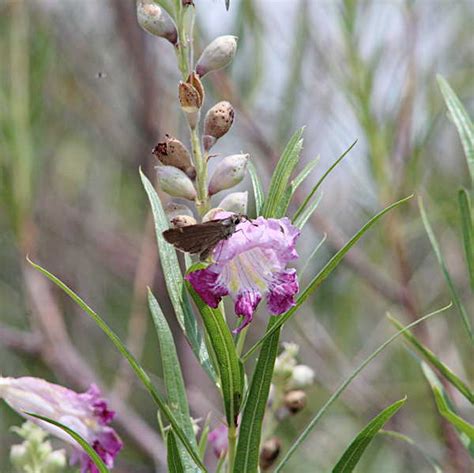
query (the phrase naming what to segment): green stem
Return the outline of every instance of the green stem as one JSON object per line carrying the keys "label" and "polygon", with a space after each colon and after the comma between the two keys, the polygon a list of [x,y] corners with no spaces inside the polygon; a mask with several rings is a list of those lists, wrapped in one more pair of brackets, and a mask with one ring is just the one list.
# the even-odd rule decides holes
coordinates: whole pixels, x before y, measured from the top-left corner
{"label": "green stem", "polygon": [[192,152],[196,169],[196,179],[197,193],[196,206],[200,215],[203,216],[209,209],[210,203],[207,188],[207,165],[208,157],[206,152],[203,157],[197,127],[190,129],[191,136]]}
{"label": "green stem", "polygon": [[239,333],[236,346],[236,351],[239,358],[242,353],[246,337],[247,331],[248,331],[248,327],[246,327]]}
{"label": "green stem", "polygon": [[236,450],[236,442],[237,436],[236,427],[234,426],[229,426],[228,431],[228,462],[227,469],[228,473],[232,473],[234,469],[235,456]]}

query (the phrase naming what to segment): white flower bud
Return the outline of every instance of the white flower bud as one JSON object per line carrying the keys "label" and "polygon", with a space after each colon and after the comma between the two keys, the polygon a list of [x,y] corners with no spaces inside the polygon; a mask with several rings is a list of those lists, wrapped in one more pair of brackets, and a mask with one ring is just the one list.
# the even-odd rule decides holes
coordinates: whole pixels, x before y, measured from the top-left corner
{"label": "white flower bud", "polygon": [[246,174],[247,165],[249,157],[249,154],[239,154],[237,155],[231,155],[226,157],[219,162],[211,177],[208,188],[209,194],[211,196],[223,190],[234,187],[242,181]]}
{"label": "white flower bud", "polygon": [[10,451],[10,460],[14,467],[19,470],[23,470],[21,468],[29,463],[29,456],[27,448],[24,442],[23,444],[15,445],[11,446]]}
{"label": "white flower bud", "polygon": [[178,35],[176,27],[170,15],[162,8],[153,2],[153,0],[137,0],[137,19],[139,24],[144,30],[153,35],[164,38],[171,42],[173,45],[177,45]]}
{"label": "white flower bud", "polygon": [[237,36],[226,35],[225,36],[221,36],[213,40],[210,44],[206,46],[199,59],[196,66],[196,71],[198,75],[202,77],[209,72],[220,69],[228,65],[232,60],[235,55],[237,47]]}
{"label": "white flower bud", "polygon": [[172,196],[184,198],[190,200],[194,200],[196,196],[196,191],[191,180],[189,178],[182,170],[172,166],[162,165],[156,167],[159,183],[162,190]]}
{"label": "white flower bud", "polygon": [[226,211],[245,215],[247,214],[248,192],[247,191],[243,192],[234,192],[229,194],[222,200],[218,206],[219,207]]}
{"label": "white flower bud", "polygon": [[179,228],[192,225],[195,225],[197,222],[195,218],[191,216],[185,215],[179,215],[172,218],[171,221],[172,226],[176,228]]}
{"label": "white flower bud", "polygon": [[292,388],[303,388],[312,385],[314,382],[315,374],[312,368],[308,366],[304,365],[296,365],[293,369],[291,381],[290,381]]}
{"label": "white flower bud", "polygon": [[208,110],[205,117],[204,122],[203,145],[205,150],[209,151],[218,139],[225,135],[229,130],[233,123],[234,117],[234,110],[231,104],[226,101],[221,101]]}
{"label": "white flower bud", "polygon": [[211,209],[203,216],[202,221],[204,223],[208,221],[215,220],[216,218],[216,214],[220,212],[223,212],[224,210],[223,208],[217,207],[218,208],[213,208]]}
{"label": "white flower bud", "polygon": [[45,473],[58,473],[62,471],[66,466],[66,456],[64,450],[58,450],[51,453],[48,457],[46,461],[44,462],[42,471]]}
{"label": "white flower bud", "polygon": [[160,142],[153,148],[152,153],[162,164],[169,166],[173,166],[183,171],[192,179],[194,179],[196,175],[195,167],[192,163],[191,155],[183,143],[177,139],[169,135],[165,135],[164,141]]}
{"label": "white flower bud", "polygon": [[193,217],[192,216],[194,215],[191,209],[187,206],[186,205],[174,202],[171,202],[167,204],[165,208],[165,212],[169,220],[171,221],[174,217],[184,215]]}

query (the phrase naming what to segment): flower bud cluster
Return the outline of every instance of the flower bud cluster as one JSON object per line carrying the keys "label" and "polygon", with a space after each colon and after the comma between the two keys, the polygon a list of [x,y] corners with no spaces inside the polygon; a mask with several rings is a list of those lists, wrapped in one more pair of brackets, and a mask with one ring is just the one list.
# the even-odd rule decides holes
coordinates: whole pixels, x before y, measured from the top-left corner
{"label": "flower bud cluster", "polygon": [[66,466],[66,458],[64,450],[53,450],[50,442],[46,439],[48,435],[43,429],[27,421],[19,428],[13,428],[12,430],[24,439],[24,442],[12,446],[10,450],[10,461],[17,471],[23,473],[28,473],[34,471],[40,471],[44,473],[59,473],[65,470]]}

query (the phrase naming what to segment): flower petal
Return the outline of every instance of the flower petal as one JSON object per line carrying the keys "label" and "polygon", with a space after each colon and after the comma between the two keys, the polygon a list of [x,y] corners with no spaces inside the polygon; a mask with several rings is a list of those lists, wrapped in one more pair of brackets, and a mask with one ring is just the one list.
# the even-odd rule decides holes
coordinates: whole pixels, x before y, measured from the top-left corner
{"label": "flower petal", "polygon": [[213,308],[217,308],[217,307],[223,296],[227,295],[229,292],[227,288],[218,283],[219,274],[211,270],[214,265],[212,265],[206,268],[189,273],[185,277],[185,279],[190,282],[194,289],[206,304]]}
{"label": "flower petal", "polygon": [[294,297],[299,289],[296,272],[293,268],[276,274],[269,286],[269,291],[267,295],[267,304],[270,311],[273,315],[279,315],[285,312],[295,304]]}
{"label": "flower petal", "polygon": [[253,318],[253,314],[255,310],[262,298],[262,296],[259,291],[255,290],[245,290],[238,294],[235,300],[235,312],[237,316],[243,317],[243,321],[240,326],[233,330],[233,334],[237,334],[244,328],[249,325]]}

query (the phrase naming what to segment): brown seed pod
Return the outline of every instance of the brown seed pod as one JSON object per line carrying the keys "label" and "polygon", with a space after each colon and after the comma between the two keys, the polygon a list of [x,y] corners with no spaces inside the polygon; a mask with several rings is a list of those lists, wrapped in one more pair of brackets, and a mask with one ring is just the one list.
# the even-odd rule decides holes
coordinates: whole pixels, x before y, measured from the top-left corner
{"label": "brown seed pod", "polygon": [[231,104],[226,101],[222,101],[213,106],[207,113],[204,122],[204,129],[203,144],[206,151],[210,150],[217,140],[226,134],[232,126],[234,118],[234,110]]}
{"label": "brown seed pod", "polygon": [[295,414],[301,411],[306,406],[307,398],[306,393],[302,390],[293,390],[286,393],[284,398],[284,402],[285,406],[291,414]]}
{"label": "brown seed pod", "polygon": [[260,454],[259,462],[261,470],[267,470],[272,466],[279,455],[281,450],[281,441],[276,437],[272,437],[264,442],[261,449]]}
{"label": "brown seed pod", "polygon": [[164,141],[160,142],[153,148],[152,153],[162,164],[176,167],[184,172],[192,179],[196,177],[196,172],[191,160],[191,155],[183,143],[175,138],[174,138],[169,135],[165,135]]}
{"label": "brown seed pod", "polygon": [[195,218],[191,216],[187,215],[179,215],[177,216],[176,216],[171,219],[171,223],[173,227],[178,228],[196,224],[197,222]]}

